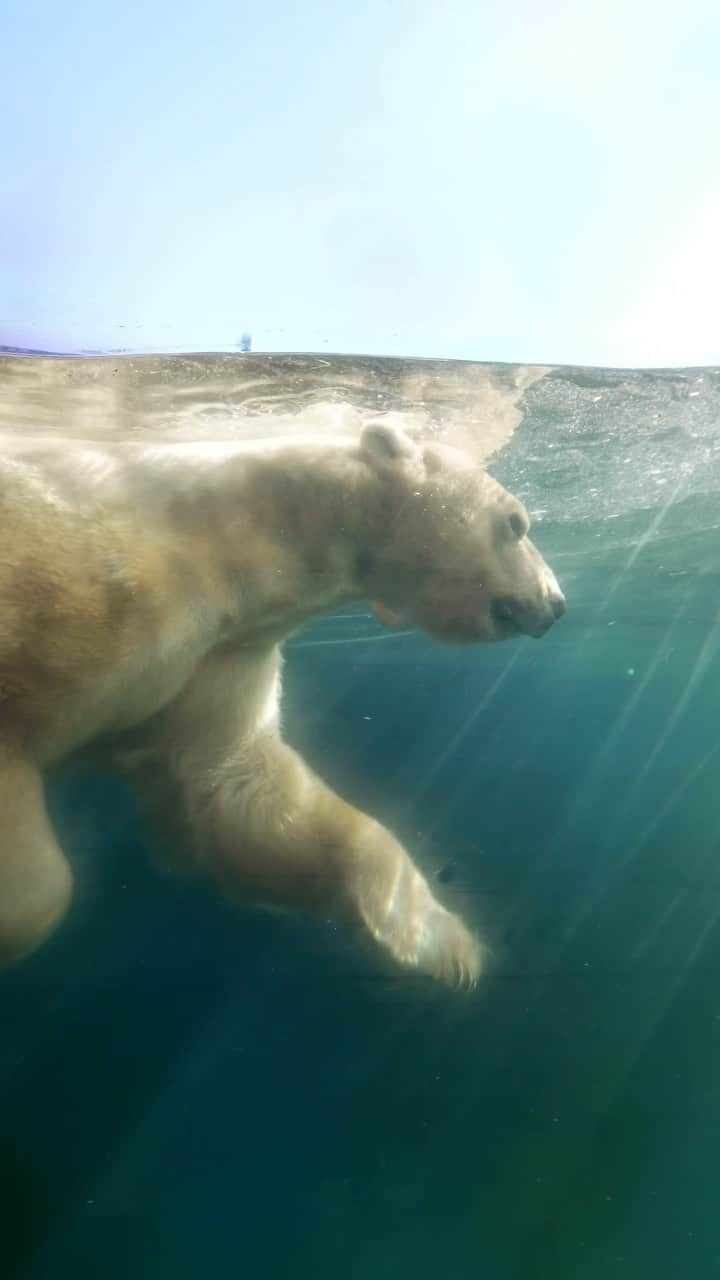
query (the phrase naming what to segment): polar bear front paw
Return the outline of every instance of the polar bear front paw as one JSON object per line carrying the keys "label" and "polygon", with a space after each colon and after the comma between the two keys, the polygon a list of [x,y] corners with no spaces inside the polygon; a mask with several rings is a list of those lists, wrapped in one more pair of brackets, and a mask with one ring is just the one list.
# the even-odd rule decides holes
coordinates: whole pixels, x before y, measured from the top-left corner
{"label": "polar bear front paw", "polygon": [[483,948],[477,939],[473,936],[459,917],[434,902],[434,910],[428,912],[423,921],[420,944],[417,949],[415,962],[418,969],[451,987],[470,991],[476,986],[482,970],[483,960]]}
{"label": "polar bear front paw", "polygon": [[475,987],[482,971],[484,951],[481,943],[474,937],[460,918],[447,910],[434,898],[425,880],[409,861],[398,869],[391,885],[381,895],[376,887],[364,904],[363,914],[367,925],[376,941],[391,953],[401,965],[426,974],[450,987],[469,990]]}

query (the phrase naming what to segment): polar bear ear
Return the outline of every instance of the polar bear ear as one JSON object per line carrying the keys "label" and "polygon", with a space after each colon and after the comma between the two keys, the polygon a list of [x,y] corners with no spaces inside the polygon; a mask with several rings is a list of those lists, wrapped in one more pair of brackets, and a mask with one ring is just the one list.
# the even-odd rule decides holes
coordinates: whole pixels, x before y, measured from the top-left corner
{"label": "polar bear ear", "polygon": [[360,443],[363,453],[376,463],[386,465],[420,459],[420,450],[407,434],[399,429],[384,423],[370,422],[364,428],[361,435]]}

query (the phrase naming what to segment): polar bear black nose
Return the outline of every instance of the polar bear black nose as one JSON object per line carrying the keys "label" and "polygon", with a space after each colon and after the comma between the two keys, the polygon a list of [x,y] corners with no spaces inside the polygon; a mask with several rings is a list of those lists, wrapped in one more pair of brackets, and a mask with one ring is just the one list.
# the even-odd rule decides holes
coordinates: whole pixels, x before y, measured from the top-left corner
{"label": "polar bear black nose", "polygon": [[564,597],[559,594],[551,597],[550,602],[550,606],[552,610],[554,618],[558,619],[564,615],[566,611],[566,606]]}

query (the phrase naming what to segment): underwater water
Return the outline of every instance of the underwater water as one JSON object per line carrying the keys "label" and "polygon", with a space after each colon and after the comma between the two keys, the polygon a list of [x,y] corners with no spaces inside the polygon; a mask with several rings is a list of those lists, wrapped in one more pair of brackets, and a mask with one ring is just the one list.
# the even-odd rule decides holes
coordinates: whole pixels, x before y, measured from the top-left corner
{"label": "underwater water", "polygon": [[536,541],[567,593],[568,614],[545,638],[472,649],[440,648],[416,632],[383,632],[363,606],[323,619],[286,646],[286,733],[333,786],[395,828],[452,906],[489,938],[496,959],[475,993],[462,997],[396,972],[346,939],[313,925],[241,913],[151,870],[131,797],[109,777],[66,771],[49,781],[52,812],[77,871],[78,895],[67,923],[44,949],[0,980],[0,1219],[4,1277],[188,1280],[207,1275],[430,1279],[537,1280],[704,1276],[720,1271],[716,1181],[720,1152],[720,674],[720,370],[628,372],[303,357],[232,356],[0,361],[0,429],[60,430],[71,420],[87,438],[112,430],[164,434],[351,428],[372,411],[478,448],[497,478],[526,501]]}

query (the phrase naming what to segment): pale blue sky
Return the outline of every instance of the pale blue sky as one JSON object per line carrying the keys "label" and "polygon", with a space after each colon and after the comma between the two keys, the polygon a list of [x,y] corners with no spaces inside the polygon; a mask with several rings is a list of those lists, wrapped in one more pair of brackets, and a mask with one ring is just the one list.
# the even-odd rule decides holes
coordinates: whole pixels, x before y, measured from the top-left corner
{"label": "pale blue sky", "polygon": [[715,0],[368,0],[259,0],[50,4],[49,0],[26,0],[3,12],[0,95],[5,125],[0,170],[0,343],[59,347],[230,348],[250,329],[255,349],[331,350],[520,361],[637,364],[720,362],[720,7]]}

